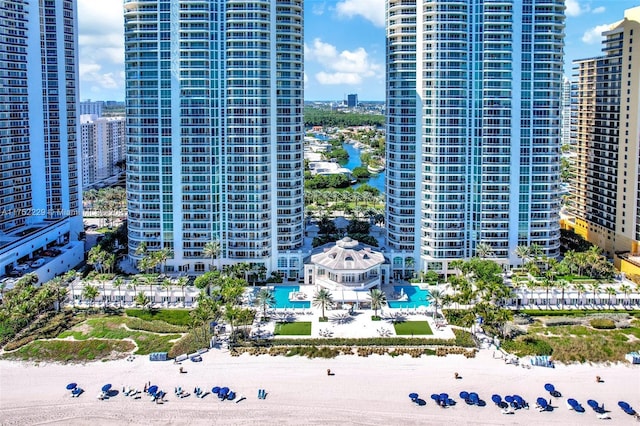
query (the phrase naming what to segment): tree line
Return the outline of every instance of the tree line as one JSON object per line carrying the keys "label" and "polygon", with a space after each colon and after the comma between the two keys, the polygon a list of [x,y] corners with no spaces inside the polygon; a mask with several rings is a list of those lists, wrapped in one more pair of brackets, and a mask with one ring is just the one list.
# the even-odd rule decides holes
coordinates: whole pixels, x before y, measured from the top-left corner
{"label": "tree line", "polygon": [[349,112],[334,111],[310,107],[304,107],[304,123],[305,127],[320,126],[343,127],[369,125],[380,126],[384,126],[386,118],[382,115],[364,114]]}

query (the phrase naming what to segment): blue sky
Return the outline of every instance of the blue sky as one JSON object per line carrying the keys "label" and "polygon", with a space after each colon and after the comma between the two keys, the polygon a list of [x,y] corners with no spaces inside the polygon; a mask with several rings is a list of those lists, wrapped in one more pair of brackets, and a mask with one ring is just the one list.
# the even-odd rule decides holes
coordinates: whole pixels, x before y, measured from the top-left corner
{"label": "blue sky", "polygon": [[[305,100],[341,100],[351,93],[357,93],[359,100],[384,100],[385,48],[384,10],[385,0],[304,0],[305,16]],[[122,0],[78,0],[79,30],[79,49],[81,99],[106,100],[124,100],[123,31]],[[608,25],[623,19],[625,9],[640,5],[640,0],[566,0],[565,71],[571,74],[571,60],[601,55],[601,33]]]}

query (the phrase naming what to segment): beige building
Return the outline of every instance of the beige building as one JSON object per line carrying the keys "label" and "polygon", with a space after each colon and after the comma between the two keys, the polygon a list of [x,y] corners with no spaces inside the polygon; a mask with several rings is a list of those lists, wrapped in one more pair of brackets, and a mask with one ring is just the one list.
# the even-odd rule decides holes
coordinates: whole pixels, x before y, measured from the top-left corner
{"label": "beige building", "polygon": [[94,115],[81,115],[81,135],[82,157],[83,189],[87,189],[98,183],[115,176],[124,171],[115,164],[125,159],[125,117],[98,117]]}
{"label": "beige building", "polygon": [[305,280],[307,284],[311,284],[334,291],[340,291],[344,300],[355,300],[355,292],[365,292],[373,288],[379,288],[388,282],[389,272],[389,264],[382,253],[372,247],[354,240],[348,236],[334,243],[330,243],[318,248],[305,263]]}
{"label": "beige building", "polygon": [[604,33],[604,56],[574,61],[574,67],[577,89],[574,119],[576,154],[574,158],[575,177],[572,183],[572,198],[568,209],[575,217],[575,223],[569,226],[589,241],[599,246],[616,261],[616,266],[620,267],[620,257],[626,253],[637,254],[639,250],[640,230],[639,216],[640,208],[640,189],[638,185],[639,162],[640,82],[640,47],[633,50],[633,40],[640,45],[640,6],[625,11],[624,19],[612,25]]}

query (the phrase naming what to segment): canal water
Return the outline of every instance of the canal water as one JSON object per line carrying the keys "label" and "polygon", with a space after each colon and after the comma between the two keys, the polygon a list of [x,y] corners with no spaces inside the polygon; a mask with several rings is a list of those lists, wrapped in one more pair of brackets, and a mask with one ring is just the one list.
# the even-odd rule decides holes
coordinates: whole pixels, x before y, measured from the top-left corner
{"label": "canal water", "polygon": [[[362,165],[360,158],[361,150],[357,148],[352,144],[343,144],[343,148],[346,150],[349,155],[349,161],[343,166],[351,170]],[[385,171],[374,175],[366,181],[367,184],[377,189],[382,193],[384,193],[385,183]],[[363,183],[361,182],[352,187],[356,188]]]}
{"label": "canal water", "polygon": [[[352,144],[348,144],[344,143],[343,147],[349,155],[349,159],[347,163],[342,166],[351,170],[362,165],[360,158],[361,150],[357,148]],[[352,186],[355,188],[365,183],[379,190],[382,195],[385,191],[385,171],[374,175],[365,182],[360,182]],[[321,134],[316,134],[315,137],[321,140],[328,140],[328,136]]]}

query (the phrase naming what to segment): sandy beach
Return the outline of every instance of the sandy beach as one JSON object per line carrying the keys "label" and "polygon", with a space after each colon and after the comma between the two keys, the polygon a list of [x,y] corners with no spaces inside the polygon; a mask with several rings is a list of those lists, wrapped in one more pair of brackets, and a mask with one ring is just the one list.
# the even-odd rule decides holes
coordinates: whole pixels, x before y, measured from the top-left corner
{"label": "sandy beach", "polygon": [[[82,365],[40,364],[0,361],[0,421],[2,425],[60,424],[71,425],[151,424],[160,425],[206,424],[319,425],[343,424],[356,425],[436,424],[477,425],[513,424],[540,425],[544,424],[581,425],[603,423],[585,402],[593,398],[610,410],[611,424],[638,424],[634,418],[622,412],[616,403],[623,399],[640,411],[640,366],[621,364],[612,366],[582,365],[558,366],[554,369],[540,367],[524,368],[507,364],[495,358],[492,350],[482,350],[474,360],[460,356],[411,358],[407,356],[393,358],[389,356],[343,356],[330,360],[293,357],[250,356],[232,357],[226,352],[214,351],[204,354],[202,363],[187,361],[181,365],[188,373],[180,374],[178,366],[170,362],[150,362],[147,357],[137,357],[131,362],[125,360],[89,363]],[[121,392],[123,385],[141,388],[149,381],[167,392],[167,403],[156,405],[147,397],[135,400],[121,394],[104,401],[96,399],[103,384],[110,383]],[[191,392],[197,385],[210,391],[213,386],[227,386],[247,399],[240,402],[222,401],[212,395],[199,399],[192,396],[182,399],[175,397],[173,389],[178,386]],[[493,393],[504,395],[519,394],[531,404],[530,410],[518,410],[512,415],[505,415],[490,401]],[[488,404],[484,407],[469,406],[457,396],[464,390],[477,393]],[[430,398],[430,394],[446,392],[458,402],[454,407],[440,408]],[[534,408],[536,397],[552,399],[553,412],[539,412]],[[587,409],[582,415],[566,408],[566,398],[576,398]],[[75,382],[87,392],[73,399],[65,388],[69,382]],[[552,383],[562,394],[562,398],[552,398],[543,388],[545,383]],[[407,396],[414,391],[427,401],[426,407],[415,405]],[[266,399],[257,399],[260,387],[268,392]],[[603,383],[595,383],[596,374],[602,377]],[[330,369],[336,374],[328,377],[326,369]],[[455,371],[462,375],[461,379],[454,379]]]}

